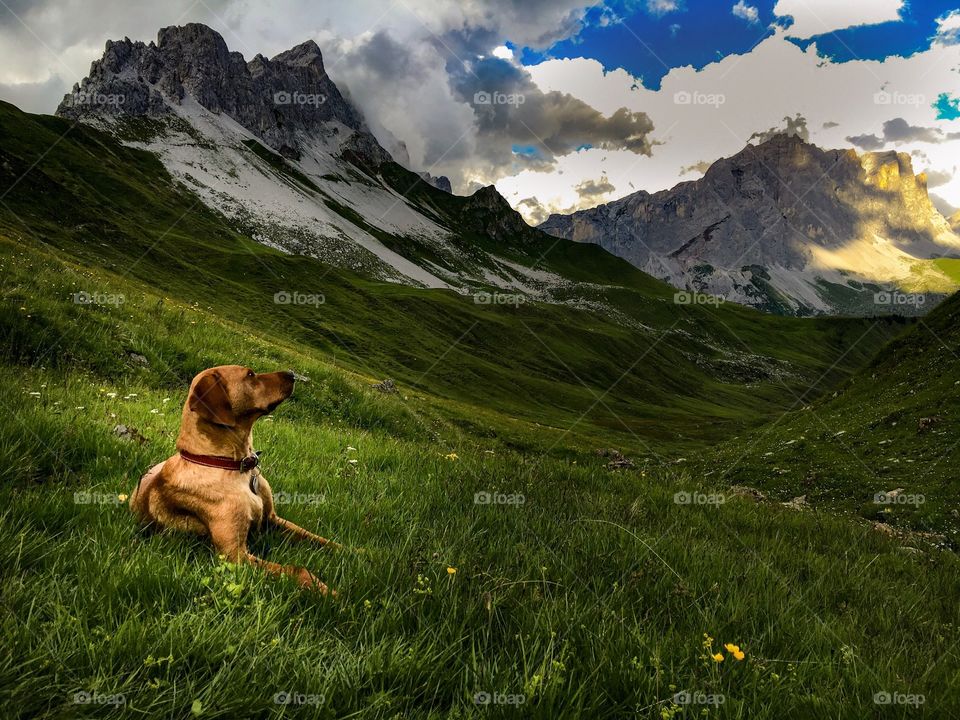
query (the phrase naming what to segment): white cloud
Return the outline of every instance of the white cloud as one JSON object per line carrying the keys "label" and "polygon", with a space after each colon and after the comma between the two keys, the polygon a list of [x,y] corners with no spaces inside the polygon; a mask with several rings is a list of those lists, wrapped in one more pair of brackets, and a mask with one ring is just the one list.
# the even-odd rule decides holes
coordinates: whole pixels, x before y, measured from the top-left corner
{"label": "white cloud", "polygon": [[759,12],[757,7],[751,6],[746,4],[745,0],[740,0],[732,7],[732,14],[750,23],[757,23],[759,20]]}
{"label": "white cloud", "polygon": [[513,59],[513,52],[508,46],[502,45],[493,49],[491,53],[494,57],[497,57],[508,61]]}
{"label": "white cloud", "polygon": [[935,36],[934,43],[942,45],[951,45],[960,43],[960,10],[954,10],[937,20],[938,29]]}
{"label": "white cloud", "polygon": [[[754,132],[786,127],[785,117],[805,119],[811,141],[824,148],[852,148],[847,136],[866,134],[884,135],[884,123],[900,117],[910,126],[938,128],[944,136],[960,131],[960,121],[938,121],[931,105],[941,92],[956,85],[955,67],[960,63],[960,45],[934,47],[909,58],[892,56],[884,61],[829,62],[818,56],[814,47],[802,51],[781,31],[760,43],[749,55],[729,56],[696,72],[692,67],[676,68],[664,77],[660,92],[644,88],[628,72],[618,70],[605,73],[599,62],[585,58],[548,61],[527,69],[541,89],[570,92],[607,115],[621,105],[648,113],[654,125],[652,156],[587,150],[560,159],[555,169],[547,172],[526,171],[496,183],[509,199],[533,197],[549,211],[567,211],[590,205],[573,191],[577,185],[605,173],[616,190],[610,197],[621,197],[637,190],[654,192],[700,176],[696,166],[740,151]],[[926,170],[952,178],[935,189],[947,202],[960,207],[960,140],[939,142],[933,152],[929,143],[899,140],[882,143],[881,148],[911,153],[917,172]]]}
{"label": "white cloud", "polygon": [[681,9],[681,0],[647,0],[646,6],[649,13],[659,17],[669,13],[676,12]]}
{"label": "white cloud", "polygon": [[772,11],[779,17],[792,16],[795,22],[789,29],[789,36],[802,39],[855,26],[870,25],[899,20],[899,12],[904,4],[904,0],[779,0]]}

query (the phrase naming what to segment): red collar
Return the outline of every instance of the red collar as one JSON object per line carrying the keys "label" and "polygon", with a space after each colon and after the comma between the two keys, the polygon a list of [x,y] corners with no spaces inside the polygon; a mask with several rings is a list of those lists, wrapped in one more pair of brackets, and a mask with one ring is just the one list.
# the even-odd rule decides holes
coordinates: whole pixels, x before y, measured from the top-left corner
{"label": "red collar", "polygon": [[229,457],[194,454],[182,449],[178,452],[183,459],[189,462],[203,466],[235,471],[240,472],[245,472],[253,469],[257,467],[259,463],[258,453],[256,453],[238,460]]}

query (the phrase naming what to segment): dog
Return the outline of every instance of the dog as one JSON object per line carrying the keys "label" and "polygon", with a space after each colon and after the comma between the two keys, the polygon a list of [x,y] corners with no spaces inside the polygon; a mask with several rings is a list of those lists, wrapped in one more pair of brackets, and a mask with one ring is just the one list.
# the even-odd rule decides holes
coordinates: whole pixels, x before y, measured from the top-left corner
{"label": "dog", "polygon": [[248,533],[255,528],[278,527],[297,540],[311,540],[325,547],[340,548],[338,544],[304,529],[276,514],[270,485],[259,470],[259,459],[253,448],[252,427],[257,419],[271,412],[292,394],[296,375],[288,371],[259,374],[244,366],[230,365],[210,368],[198,374],[192,381],[187,399],[183,407],[176,454],[149,469],[130,495],[129,506],[141,526],[157,530],[167,529],[183,531],[209,537],[218,554],[235,563],[247,562],[262,568],[271,574],[292,576],[302,586],[327,595],[329,588],[305,568],[266,561],[250,553],[247,548]]}

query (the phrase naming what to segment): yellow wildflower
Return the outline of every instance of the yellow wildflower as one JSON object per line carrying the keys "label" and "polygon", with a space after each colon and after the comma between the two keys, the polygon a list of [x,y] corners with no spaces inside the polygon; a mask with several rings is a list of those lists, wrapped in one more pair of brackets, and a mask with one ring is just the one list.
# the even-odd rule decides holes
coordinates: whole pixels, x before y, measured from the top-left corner
{"label": "yellow wildflower", "polygon": [[457,573],[457,568],[453,567],[447,567],[447,572],[449,575],[453,575]]}
{"label": "yellow wildflower", "polygon": [[712,656],[712,660],[713,658],[714,662],[719,663],[723,661],[725,656],[721,653],[717,653],[713,655]]}

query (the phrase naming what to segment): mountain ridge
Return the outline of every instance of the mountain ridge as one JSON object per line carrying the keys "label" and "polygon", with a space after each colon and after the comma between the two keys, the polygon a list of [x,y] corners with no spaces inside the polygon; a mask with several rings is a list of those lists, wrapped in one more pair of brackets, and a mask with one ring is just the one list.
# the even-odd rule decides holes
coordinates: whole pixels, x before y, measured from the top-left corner
{"label": "mountain ridge", "polygon": [[713,163],[701,177],[652,194],[642,190],[614,201],[567,215],[553,214],[538,227],[553,235],[581,242],[595,242],[651,274],[680,288],[719,295],[740,303],[797,314],[840,312],[877,313],[874,297],[886,291],[925,291],[939,300],[957,286],[928,261],[941,256],[960,255],[960,238],[929,200],[924,174],[915,175],[909,155],[892,151],[860,154],[852,150],[824,150],[793,135],[781,134]]}

